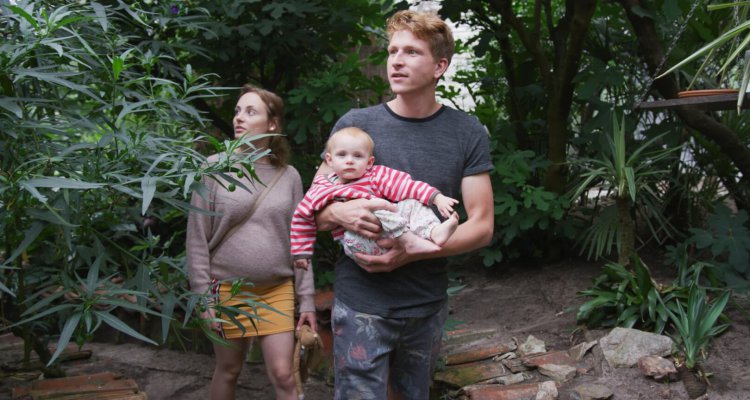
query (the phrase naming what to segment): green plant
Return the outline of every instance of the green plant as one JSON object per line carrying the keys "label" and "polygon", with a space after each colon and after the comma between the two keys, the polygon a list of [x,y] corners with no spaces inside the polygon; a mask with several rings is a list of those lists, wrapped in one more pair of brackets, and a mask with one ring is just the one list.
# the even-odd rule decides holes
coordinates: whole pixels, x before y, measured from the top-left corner
{"label": "green plant", "polygon": [[750,231],[747,227],[748,215],[745,210],[740,210],[734,213],[725,205],[720,203],[715,206],[713,213],[708,217],[708,229],[694,228],[689,229],[692,235],[688,240],[688,244],[693,245],[699,250],[705,249],[709,251],[712,257],[712,261],[719,269],[721,279],[732,289],[743,290],[750,288]]}
{"label": "green plant", "polygon": [[619,264],[628,265],[630,255],[635,251],[636,235],[634,211],[648,224],[650,234],[655,237],[665,234],[671,235],[670,223],[664,217],[662,208],[664,204],[659,188],[661,182],[668,179],[669,170],[665,164],[682,147],[665,147],[659,145],[659,140],[665,135],[660,135],[642,142],[634,150],[627,152],[625,118],[623,114],[620,124],[613,116],[611,135],[606,136],[607,146],[604,152],[600,153],[599,158],[581,158],[572,162],[576,166],[583,169],[582,178],[572,191],[571,198],[587,197],[590,190],[597,186],[605,188],[605,197],[613,196],[614,201],[598,212],[581,239],[583,243],[582,251],[588,250],[588,256],[596,259],[611,252],[614,246],[617,250]]}
{"label": "green plant", "polygon": [[707,6],[709,11],[737,7],[736,14],[736,25],[730,26],[713,40],[685,58],[663,73],[657,79],[705,55],[706,59],[696,73],[696,78],[718,51],[722,47],[730,42],[730,47],[725,60],[715,74],[722,75],[729,71],[730,65],[744,53],[744,57],[735,68],[739,84],[739,93],[737,101],[737,108],[738,114],[742,107],[747,89],[750,82],[750,50],[747,50],[750,45],[750,35],[740,42],[734,39],[750,31],[750,21],[747,17],[750,6],[750,1],[736,1],[731,3],[711,4]]}
{"label": "green plant", "polygon": [[676,311],[668,310],[670,318],[675,327],[677,345],[684,358],[685,365],[689,369],[693,369],[699,361],[699,357],[704,355],[710,340],[722,333],[729,327],[729,323],[717,324],[728,301],[731,293],[730,291],[724,291],[719,297],[712,301],[707,300],[706,290],[694,284],[689,289],[687,304],[684,309],[680,302],[676,302]]}
{"label": "green plant", "polygon": [[577,321],[591,327],[611,327],[618,326],[642,329],[660,333],[669,325],[669,308],[674,308],[682,299],[680,287],[663,285],[654,281],[648,268],[637,255],[633,255],[632,270],[618,263],[608,263],[594,280],[592,288],[578,292],[580,296],[592,298],[579,307],[577,315]]}
{"label": "green plant", "polygon": [[504,257],[515,258],[522,256],[531,256],[540,257],[543,248],[535,247],[532,251],[533,236],[543,236],[542,232],[553,229],[554,225],[562,219],[568,206],[567,198],[556,194],[534,184],[540,170],[545,169],[549,161],[543,160],[531,151],[518,150],[500,143],[493,143],[493,157],[495,169],[492,174],[495,221],[495,230],[493,244],[480,251],[485,266],[490,266],[500,262]]}
{"label": "green plant", "polygon": [[[0,47],[0,229],[2,248],[0,255],[0,329],[9,330],[26,341],[26,361],[32,348],[38,353],[49,376],[63,373],[53,365],[59,351],[51,355],[46,346],[56,340],[60,350],[71,340],[83,345],[103,325],[150,343],[164,342],[172,329],[193,325],[192,315],[203,296],[187,290],[184,254],[184,213],[192,208],[188,201],[192,191],[205,192],[202,177],[225,173],[231,164],[228,156],[241,142],[214,142],[214,151],[226,153],[217,164],[207,165],[205,157],[193,149],[207,121],[190,102],[218,98],[222,92],[211,84],[209,76],[195,73],[189,64],[179,64],[177,51],[151,52],[152,37],[137,37],[132,26],[149,27],[156,16],[134,5],[72,4],[50,8],[46,3],[20,1],[13,5],[2,5],[0,23],[4,38]],[[126,309],[161,324],[161,337],[156,340],[132,328],[117,316],[116,309]],[[258,152],[240,158],[250,169]]]}

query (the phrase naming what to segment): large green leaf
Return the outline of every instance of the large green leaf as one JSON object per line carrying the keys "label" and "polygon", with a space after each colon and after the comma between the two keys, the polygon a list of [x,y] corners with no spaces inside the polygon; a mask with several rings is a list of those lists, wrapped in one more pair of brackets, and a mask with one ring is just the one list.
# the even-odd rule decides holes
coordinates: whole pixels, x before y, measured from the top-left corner
{"label": "large green leaf", "polygon": [[123,321],[107,312],[96,311],[92,312],[100,319],[105,323],[113,328],[130,336],[153,345],[157,345],[157,343],[139,333],[125,323]]}
{"label": "large green leaf", "polygon": [[57,343],[57,347],[55,351],[52,355],[47,365],[48,366],[52,364],[57,358],[65,349],[70,341],[71,336],[77,327],[81,317],[81,313],[74,313],[66,320],[63,329],[62,329]]}

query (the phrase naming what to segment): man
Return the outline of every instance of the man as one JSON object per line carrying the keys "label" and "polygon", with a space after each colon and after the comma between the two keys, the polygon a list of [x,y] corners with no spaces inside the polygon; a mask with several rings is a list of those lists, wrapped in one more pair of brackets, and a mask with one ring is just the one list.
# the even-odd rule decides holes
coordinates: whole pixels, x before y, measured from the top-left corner
{"label": "man", "polygon": [[[432,375],[440,346],[443,324],[447,315],[447,273],[445,257],[470,251],[487,245],[492,238],[494,223],[492,188],[488,172],[492,170],[487,131],[476,118],[437,103],[436,84],[447,69],[453,55],[454,41],[449,27],[436,15],[401,10],[387,20],[389,38],[387,68],[390,87],[396,97],[384,104],[350,111],[336,123],[333,132],[348,126],[355,126],[369,133],[375,141],[375,158],[379,164],[407,172],[416,180],[427,182],[449,197],[458,198],[459,191],[468,217],[438,253],[417,256],[408,254],[396,241],[382,239],[377,243],[390,250],[381,256],[356,255],[354,260],[344,256],[337,264],[335,270],[335,299],[333,313],[335,388],[335,399],[375,399],[394,398],[427,399]],[[318,227],[331,229],[337,225],[373,239],[378,239],[381,226],[372,211],[383,208],[396,209],[382,199],[335,202],[317,215]],[[330,169],[323,163],[317,174],[329,173]]]}

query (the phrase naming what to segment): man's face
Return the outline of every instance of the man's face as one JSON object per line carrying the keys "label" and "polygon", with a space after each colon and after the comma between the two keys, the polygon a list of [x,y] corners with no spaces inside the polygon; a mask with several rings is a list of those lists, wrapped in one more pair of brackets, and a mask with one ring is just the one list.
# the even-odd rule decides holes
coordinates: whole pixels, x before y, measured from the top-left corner
{"label": "man's face", "polygon": [[388,48],[388,59],[387,64],[388,76],[391,89],[395,94],[404,94],[426,90],[433,90],[436,82],[447,67],[447,60],[435,60],[426,41],[416,38],[411,31],[405,30],[393,32]]}
{"label": "man's face", "polygon": [[325,156],[327,165],[332,168],[341,181],[345,183],[361,178],[365,173],[374,163],[374,158],[371,154],[371,150],[366,139],[347,135],[338,135],[332,144],[331,149]]}

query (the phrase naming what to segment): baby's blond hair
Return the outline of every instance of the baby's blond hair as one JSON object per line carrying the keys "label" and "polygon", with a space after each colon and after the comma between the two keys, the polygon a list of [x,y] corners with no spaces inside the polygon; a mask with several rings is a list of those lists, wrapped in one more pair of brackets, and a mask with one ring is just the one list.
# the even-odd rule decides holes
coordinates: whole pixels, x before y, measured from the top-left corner
{"label": "baby's blond hair", "polygon": [[332,151],[333,144],[336,138],[340,136],[348,136],[356,138],[360,138],[365,139],[368,147],[369,155],[372,155],[374,150],[374,142],[370,135],[363,130],[359,128],[355,127],[347,127],[339,130],[333,133],[329,138],[326,144],[326,152],[329,153]]}

